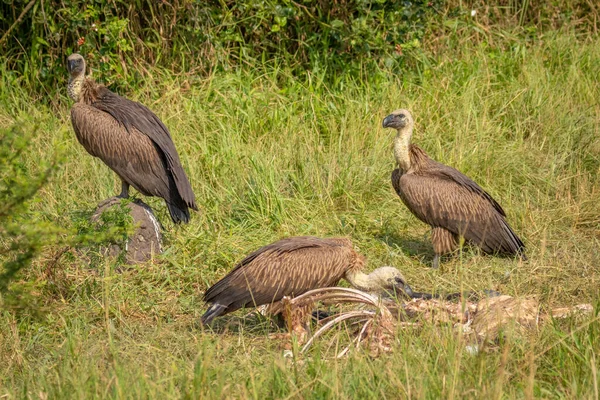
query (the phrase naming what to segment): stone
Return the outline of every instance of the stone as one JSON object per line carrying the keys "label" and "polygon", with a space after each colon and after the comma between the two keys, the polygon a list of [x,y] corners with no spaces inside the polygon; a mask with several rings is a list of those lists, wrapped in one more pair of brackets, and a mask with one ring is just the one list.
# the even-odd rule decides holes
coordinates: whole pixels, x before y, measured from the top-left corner
{"label": "stone", "polygon": [[[154,255],[162,253],[162,242],[161,227],[152,210],[147,204],[137,198],[135,201],[129,202],[126,206],[130,211],[133,222],[134,231],[129,238],[125,245],[125,259],[126,263],[131,265],[145,262],[151,260]],[[101,202],[91,218],[91,222],[96,223],[102,214],[109,209],[120,203],[122,199],[117,197],[113,197]],[[122,251],[120,244],[111,244],[109,247],[104,249],[106,255],[113,257],[118,257]]]}

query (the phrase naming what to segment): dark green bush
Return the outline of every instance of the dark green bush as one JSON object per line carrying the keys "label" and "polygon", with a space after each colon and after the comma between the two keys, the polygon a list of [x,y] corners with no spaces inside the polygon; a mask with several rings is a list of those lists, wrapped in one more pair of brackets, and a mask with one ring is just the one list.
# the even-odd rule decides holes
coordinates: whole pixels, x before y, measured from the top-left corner
{"label": "dark green bush", "polygon": [[[124,89],[134,85],[149,66],[162,66],[175,72],[198,73],[249,65],[253,67],[267,63],[298,76],[310,71],[333,82],[339,77],[356,76],[363,78],[382,68],[396,72],[419,67],[418,62],[408,63],[412,49],[421,47],[424,36],[431,38],[428,44],[437,43],[438,36],[449,33],[448,28],[459,17],[470,21],[476,32],[483,32],[481,25],[504,24],[509,27],[526,27],[529,33],[550,27],[555,28],[569,21],[595,32],[600,9],[588,0],[537,2],[515,0],[477,1],[437,0],[229,0],[222,1],[178,0],[170,1],[46,0],[0,0],[0,32],[11,31],[4,38],[3,67],[4,85],[23,84],[42,93],[54,93],[66,79],[65,58],[77,50],[89,59],[96,77]],[[470,18],[471,9],[477,10],[477,18]]]}
{"label": "dark green bush", "polygon": [[38,252],[43,242],[43,236],[49,232],[49,228],[41,222],[34,222],[26,212],[28,203],[46,181],[52,169],[51,164],[44,168],[41,173],[36,176],[31,176],[25,165],[21,161],[22,154],[27,148],[27,139],[21,130],[15,127],[9,130],[0,130],[0,256],[6,261],[0,265],[0,293],[6,290],[8,283],[21,268],[28,265]]}
{"label": "dark green bush", "polygon": [[[15,285],[15,279],[20,271],[28,268],[44,248],[54,248],[58,257],[69,249],[74,247],[97,248],[112,243],[124,244],[132,228],[132,223],[127,207],[123,204],[119,207],[114,207],[102,215],[98,223],[90,223],[89,213],[74,214],[75,226],[70,229],[58,226],[37,213],[33,205],[39,191],[47,181],[56,166],[56,161],[42,161],[34,166],[23,163],[23,154],[29,149],[31,136],[18,126],[14,126],[8,129],[0,129],[0,308],[35,310],[35,296],[31,296],[43,283],[37,282],[20,282]],[[47,262],[44,268],[50,270],[57,260]]]}
{"label": "dark green bush", "polygon": [[[132,85],[137,77],[129,68],[140,69],[146,64],[163,66],[176,71],[206,71],[216,68],[227,68],[248,63],[274,62],[300,75],[306,70],[317,71],[327,70],[331,75],[364,72],[363,68],[378,65],[394,69],[402,66],[404,50],[419,46],[426,29],[427,20],[439,9],[441,1],[342,0],[337,2],[301,0],[186,1],[160,2],[139,1],[127,2],[100,1],[90,2],[77,0],[65,1],[50,0],[36,3],[9,35],[5,55],[6,69],[14,71],[14,79],[26,79],[31,86],[52,91],[65,77],[64,60],[71,52],[78,51],[89,58],[98,77],[121,86]],[[29,1],[0,2],[0,32],[9,29]]]}

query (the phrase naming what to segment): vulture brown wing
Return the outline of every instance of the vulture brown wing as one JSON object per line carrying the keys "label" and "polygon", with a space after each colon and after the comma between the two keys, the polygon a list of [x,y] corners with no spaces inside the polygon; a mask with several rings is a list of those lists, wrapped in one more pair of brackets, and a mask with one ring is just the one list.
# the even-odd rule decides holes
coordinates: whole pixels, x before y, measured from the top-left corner
{"label": "vulture brown wing", "polygon": [[454,181],[459,185],[466,188],[485,199],[504,217],[507,215],[499,204],[483,189],[475,182],[459,171],[453,168],[432,160],[427,164],[427,173],[438,176],[439,178]]}
{"label": "vulture brown wing", "polygon": [[496,202],[491,202],[487,196],[483,196],[478,190],[474,190],[472,185],[464,185],[454,179],[449,179],[445,174],[407,174],[401,175],[396,170],[393,174],[394,187],[403,201],[413,214],[423,221],[434,227],[441,227],[461,236],[482,248],[485,252],[492,253],[497,252],[509,254],[516,254],[524,249],[524,245],[507,223]]}
{"label": "vulture brown wing", "polygon": [[176,149],[168,129],[156,115],[146,107],[141,104],[119,96],[104,87],[99,87],[97,99],[92,105],[96,108],[109,114],[125,128],[130,133],[133,127],[148,137],[154,143],[163,154],[167,163],[168,170],[172,176],[181,197],[187,205],[189,207],[196,210],[195,197],[188,179],[182,166]]}
{"label": "vulture brown wing", "polygon": [[280,300],[284,295],[295,296],[314,288],[333,286],[342,278],[353,261],[354,251],[351,247],[339,242],[309,237],[296,237],[282,240],[264,247],[252,253],[239,263],[228,275],[218,282],[205,293],[205,302],[216,302],[228,306],[228,312],[247,306],[255,306],[271,303]]}
{"label": "vulture brown wing", "polygon": [[164,161],[154,143],[147,137],[134,128],[129,132],[108,114],[84,103],[75,103],[71,111],[71,119],[77,139],[90,154],[100,159],[124,180],[132,185],[143,194],[161,197],[168,201],[172,201],[169,187],[174,185],[165,168]]}

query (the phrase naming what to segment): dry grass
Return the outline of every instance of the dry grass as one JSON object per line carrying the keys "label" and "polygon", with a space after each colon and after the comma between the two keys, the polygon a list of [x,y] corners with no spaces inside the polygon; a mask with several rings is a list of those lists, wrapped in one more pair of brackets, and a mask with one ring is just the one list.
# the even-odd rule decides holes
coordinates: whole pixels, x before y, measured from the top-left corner
{"label": "dry grass", "polygon": [[[475,357],[464,351],[464,339],[450,327],[426,325],[419,329],[399,328],[390,354],[374,359],[359,351],[342,360],[331,359],[348,344],[345,330],[319,339],[310,353],[293,362],[283,357],[279,344],[266,338],[277,329],[265,321],[232,317],[219,320],[216,334],[199,327],[203,291],[229,270],[234,263],[256,247],[287,235],[350,236],[374,267],[387,264],[401,268],[414,289],[447,291],[492,289],[514,296],[536,295],[544,308],[588,302],[597,305],[600,256],[600,121],[600,40],[580,41],[568,34],[556,34],[528,47],[514,42],[506,52],[473,45],[429,60],[420,73],[389,77],[384,82],[353,84],[332,93],[317,78],[305,84],[278,72],[217,74],[201,80],[188,77],[189,89],[162,71],[159,86],[141,82],[139,92],[129,94],[152,108],[169,125],[202,210],[184,228],[171,226],[164,205],[156,199],[147,200],[166,227],[166,251],[156,262],[117,272],[108,261],[83,266],[70,252],[62,256],[50,277],[44,272],[58,249],[49,248],[21,278],[34,283],[46,313],[43,319],[3,312],[0,316],[0,397],[234,398],[382,398],[543,397],[596,398],[600,326],[595,315],[586,320],[569,320],[548,324],[529,339],[507,338]],[[389,180],[393,164],[391,141],[393,133],[380,127],[383,116],[400,106],[412,109],[417,125],[414,140],[436,159],[460,169],[487,189],[507,209],[508,219],[527,244],[529,263],[483,256],[469,249],[435,271],[427,267],[432,257],[427,227],[410,215],[394,193]],[[32,207],[40,217],[70,228],[77,212],[90,209],[119,190],[116,176],[79,146],[71,130],[66,99],[57,111],[29,102],[17,88],[1,101],[0,120],[4,127],[18,121],[41,126],[23,166],[34,171],[36,163],[58,150],[66,158]]]}

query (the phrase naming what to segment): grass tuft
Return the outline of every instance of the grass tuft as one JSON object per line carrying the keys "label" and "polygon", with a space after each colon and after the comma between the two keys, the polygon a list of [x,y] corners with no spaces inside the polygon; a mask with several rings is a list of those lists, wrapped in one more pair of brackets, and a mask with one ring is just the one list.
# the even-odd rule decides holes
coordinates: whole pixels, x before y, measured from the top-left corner
{"label": "grass tuft", "polygon": [[[590,302],[598,311],[600,251],[600,141],[600,39],[581,40],[567,32],[549,34],[536,43],[499,50],[477,43],[432,56],[424,73],[379,77],[375,83],[347,81],[340,90],[330,91],[318,75],[302,81],[279,69],[214,73],[202,79],[155,70],[129,97],[150,106],[170,129],[201,209],[187,226],[172,226],[162,200],[145,198],[165,226],[166,252],[154,262],[118,271],[109,259],[86,266],[70,251],[53,265],[57,272],[50,280],[45,270],[58,249],[50,248],[20,278],[37,284],[36,295],[44,305],[45,318],[0,312],[0,397],[229,398],[420,398],[545,397],[592,398],[598,395],[600,325],[597,314],[585,320],[554,321],[528,337],[507,337],[474,357],[465,351],[463,339],[450,327],[399,328],[393,353],[373,360],[360,351],[338,361],[331,358],[345,341],[343,330],[319,341],[308,357],[291,361],[267,335],[275,330],[270,324],[235,315],[220,320],[217,334],[199,326],[203,292],[252,249],[288,235],[349,236],[369,259],[369,269],[386,264],[400,267],[415,290],[454,291],[492,289],[515,296],[537,295],[544,307]],[[469,248],[436,271],[427,267],[433,257],[427,227],[410,214],[391,189],[390,174],[394,166],[391,148],[392,132],[380,128],[383,116],[399,107],[411,108],[416,119],[415,141],[433,158],[461,170],[490,192],[506,209],[509,221],[526,243],[529,262],[483,256]],[[31,98],[14,80],[12,86],[0,86],[0,129],[16,123],[39,129],[21,163],[30,169],[59,152],[65,159],[31,207],[38,215],[60,226],[74,228],[78,217],[118,191],[117,176],[78,144],[70,126],[67,96],[50,103]],[[2,82],[13,79],[3,73]]]}

